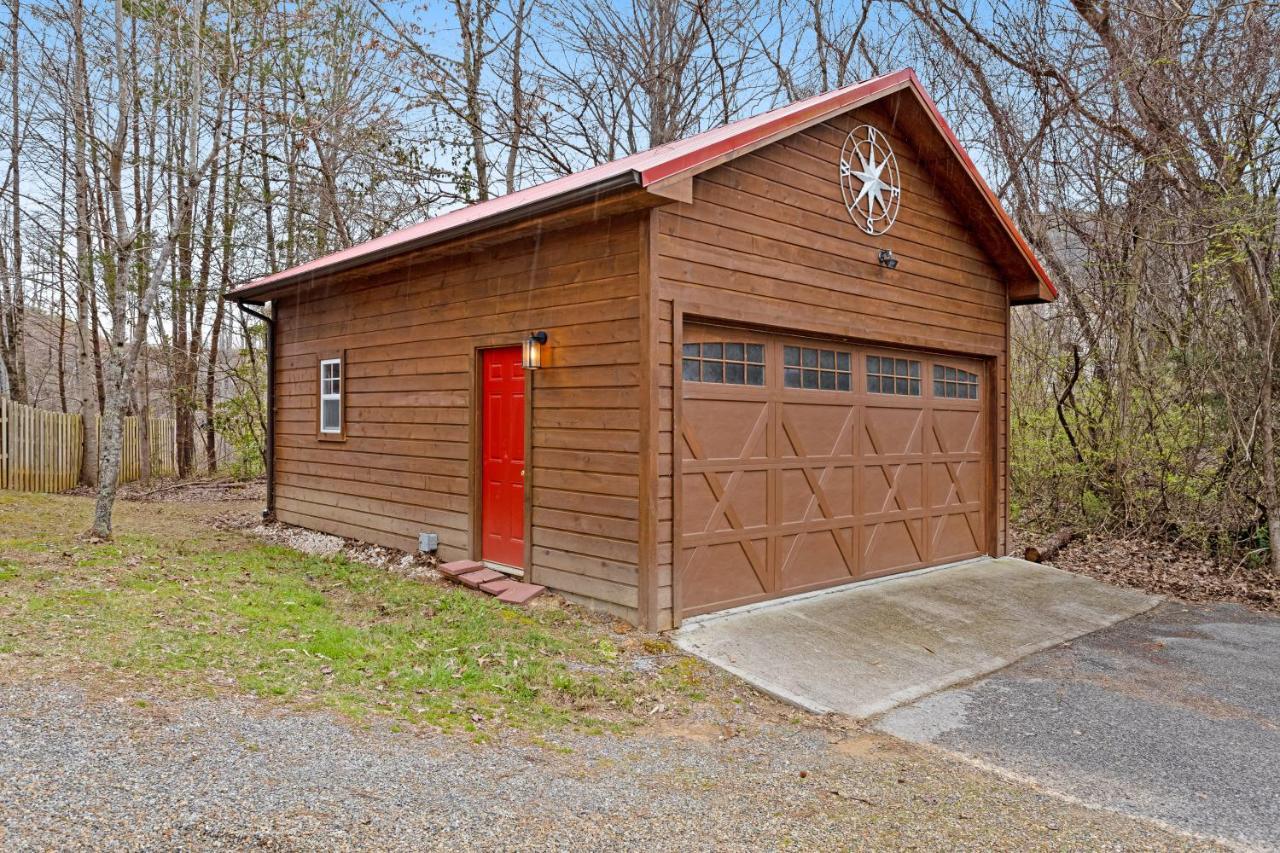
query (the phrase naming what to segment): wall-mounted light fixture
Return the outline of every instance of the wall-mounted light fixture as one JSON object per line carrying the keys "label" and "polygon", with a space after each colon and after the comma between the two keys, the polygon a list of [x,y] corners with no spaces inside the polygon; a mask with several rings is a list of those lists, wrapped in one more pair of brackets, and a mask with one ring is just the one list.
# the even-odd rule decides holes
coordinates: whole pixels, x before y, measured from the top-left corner
{"label": "wall-mounted light fixture", "polygon": [[524,369],[533,370],[539,369],[542,365],[542,347],[547,343],[548,335],[544,330],[532,333],[523,343],[522,364]]}
{"label": "wall-mounted light fixture", "polygon": [[881,265],[894,270],[898,265],[898,261],[894,256],[891,250],[887,249],[880,249],[878,256],[878,260]]}

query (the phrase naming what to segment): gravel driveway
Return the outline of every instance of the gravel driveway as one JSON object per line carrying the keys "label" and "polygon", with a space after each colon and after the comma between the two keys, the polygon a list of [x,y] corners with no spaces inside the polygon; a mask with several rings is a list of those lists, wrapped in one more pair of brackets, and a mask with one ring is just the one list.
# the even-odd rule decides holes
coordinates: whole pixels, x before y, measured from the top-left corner
{"label": "gravel driveway", "polygon": [[263,847],[274,849],[424,848],[583,849],[834,849],[838,848],[1009,849],[1188,849],[1194,842],[1118,815],[1086,810],[886,736],[789,718],[790,711],[760,712],[749,698],[726,714],[716,711],[703,719],[657,720],[643,731],[624,736],[567,734],[476,745],[459,737],[354,727],[326,714],[289,712],[245,700],[164,700],[74,683],[7,678],[0,669],[0,847],[7,849],[191,849]]}
{"label": "gravel driveway", "polygon": [[1093,804],[1264,849],[1280,850],[1280,619],[1231,604],[1199,605],[1171,602],[1122,623],[1036,655],[966,687],[944,691],[886,715],[879,726],[889,733],[977,758]]}

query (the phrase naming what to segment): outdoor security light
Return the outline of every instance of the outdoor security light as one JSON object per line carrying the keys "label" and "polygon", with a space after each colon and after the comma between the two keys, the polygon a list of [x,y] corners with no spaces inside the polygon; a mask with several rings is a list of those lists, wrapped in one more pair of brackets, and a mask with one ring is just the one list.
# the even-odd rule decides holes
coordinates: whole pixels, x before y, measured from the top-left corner
{"label": "outdoor security light", "polygon": [[539,369],[542,365],[542,346],[547,343],[548,337],[546,331],[539,331],[531,334],[523,343],[522,365],[524,369],[533,370]]}

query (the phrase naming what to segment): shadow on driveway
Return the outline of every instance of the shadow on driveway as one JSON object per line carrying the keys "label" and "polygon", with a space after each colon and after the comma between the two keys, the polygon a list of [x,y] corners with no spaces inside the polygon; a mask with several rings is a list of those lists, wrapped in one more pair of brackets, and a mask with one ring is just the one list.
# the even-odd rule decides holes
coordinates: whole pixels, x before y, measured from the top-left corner
{"label": "shadow on driveway", "polygon": [[969,685],[937,693],[887,714],[877,724],[882,731],[916,742],[927,743],[1039,781],[1044,786],[1100,807],[1160,820],[1175,827],[1266,849],[1280,849],[1280,620],[1233,605],[1166,603],[1140,616],[1035,655]]}

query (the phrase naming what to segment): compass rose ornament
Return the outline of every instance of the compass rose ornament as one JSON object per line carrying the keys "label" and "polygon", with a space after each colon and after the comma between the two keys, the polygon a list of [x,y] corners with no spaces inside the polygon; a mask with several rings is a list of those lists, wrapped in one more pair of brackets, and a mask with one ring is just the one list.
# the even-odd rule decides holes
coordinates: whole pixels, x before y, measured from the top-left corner
{"label": "compass rose ornament", "polygon": [[868,234],[874,235],[886,233],[893,226],[899,207],[901,188],[900,178],[895,156],[886,137],[871,125],[860,125],[850,132],[841,151],[840,162],[840,181],[846,207],[854,222]]}

